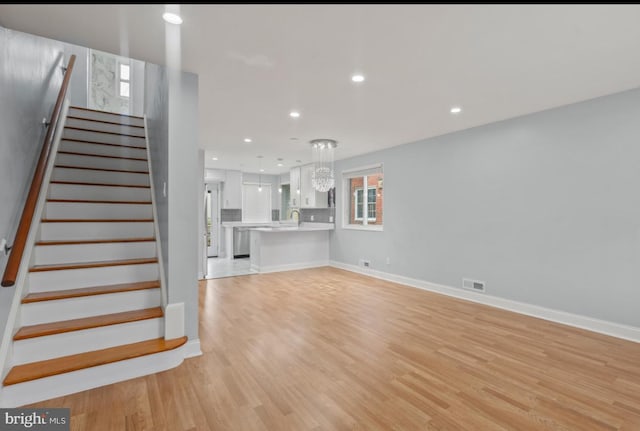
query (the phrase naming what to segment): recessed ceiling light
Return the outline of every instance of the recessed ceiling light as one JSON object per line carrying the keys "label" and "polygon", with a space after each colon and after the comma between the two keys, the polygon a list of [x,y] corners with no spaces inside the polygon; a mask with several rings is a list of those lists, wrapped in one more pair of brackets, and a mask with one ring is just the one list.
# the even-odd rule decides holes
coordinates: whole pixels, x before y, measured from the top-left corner
{"label": "recessed ceiling light", "polygon": [[461,107],[457,106],[455,106],[451,108],[450,111],[452,114],[457,114],[461,112],[462,111]]}
{"label": "recessed ceiling light", "polygon": [[300,117],[300,113],[297,111],[291,111],[289,115],[290,115],[290,117],[294,118],[298,118]]}
{"label": "recessed ceiling light", "polygon": [[260,172],[264,172],[265,171],[262,167],[260,170]]}
{"label": "recessed ceiling light", "polygon": [[353,76],[352,74],[351,80],[356,83],[360,83],[364,81],[365,79],[365,77],[361,74],[354,74]]}
{"label": "recessed ceiling light", "polygon": [[218,157],[212,157],[212,160],[217,161],[218,159]]}
{"label": "recessed ceiling light", "polygon": [[283,163],[278,163],[277,165],[278,167],[282,167],[283,165]]}
{"label": "recessed ceiling light", "polygon": [[252,141],[252,139],[250,138],[244,138],[244,142],[247,143],[251,143]]}
{"label": "recessed ceiling light", "polygon": [[165,21],[172,24],[176,24],[177,25],[182,24],[183,20],[182,19],[179,15],[173,13],[167,12],[165,12],[162,16]]}

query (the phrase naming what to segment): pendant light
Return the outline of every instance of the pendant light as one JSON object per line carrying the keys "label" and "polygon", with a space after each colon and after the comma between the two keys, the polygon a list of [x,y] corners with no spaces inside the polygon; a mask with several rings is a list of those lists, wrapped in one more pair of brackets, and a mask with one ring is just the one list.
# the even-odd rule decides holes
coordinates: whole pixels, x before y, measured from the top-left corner
{"label": "pendant light", "polygon": [[313,164],[312,179],[312,185],[317,191],[326,192],[335,186],[334,166],[334,151],[337,146],[337,141],[330,139],[315,139],[310,141],[312,149]]}
{"label": "pendant light", "polygon": [[261,178],[261,174],[263,170],[261,166],[261,161],[263,157],[264,156],[260,155],[256,157],[259,159],[259,184],[258,191],[261,192],[262,192]]}

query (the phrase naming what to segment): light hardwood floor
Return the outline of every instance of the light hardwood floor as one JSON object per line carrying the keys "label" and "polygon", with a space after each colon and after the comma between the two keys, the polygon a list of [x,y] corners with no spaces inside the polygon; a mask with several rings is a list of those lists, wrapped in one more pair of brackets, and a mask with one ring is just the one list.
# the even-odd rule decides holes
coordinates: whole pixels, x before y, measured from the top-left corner
{"label": "light hardwood floor", "polygon": [[200,284],[200,336],[204,356],[189,359],[176,369],[41,403],[33,406],[70,407],[73,430],[376,430],[640,430],[640,344],[634,343],[331,268],[307,270],[209,280]]}

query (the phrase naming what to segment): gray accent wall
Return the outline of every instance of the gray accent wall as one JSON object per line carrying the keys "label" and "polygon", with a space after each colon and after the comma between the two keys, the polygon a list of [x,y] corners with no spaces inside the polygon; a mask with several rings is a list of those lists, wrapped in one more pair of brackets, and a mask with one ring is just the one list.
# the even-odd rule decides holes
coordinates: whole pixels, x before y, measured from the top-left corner
{"label": "gray accent wall", "polygon": [[[41,123],[43,118],[49,119],[63,79],[61,66],[66,63],[62,44],[54,41],[0,27],[0,121],[0,203],[0,238],[6,238],[9,244],[13,244],[15,234],[42,145],[46,130]],[[0,328],[4,329],[15,288],[0,288]],[[8,257],[0,249],[0,277],[4,272]]]}
{"label": "gray accent wall", "polygon": [[344,205],[341,177],[337,182],[337,228],[331,239],[331,259],[355,266],[361,258],[371,260],[371,269],[459,288],[463,277],[486,281],[486,294],[636,327],[640,326],[640,168],[640,89],[629,91],[420,141],[336,162],[336,172],[382,162],[384,166],[384,228],[382,232],[343,229]]}

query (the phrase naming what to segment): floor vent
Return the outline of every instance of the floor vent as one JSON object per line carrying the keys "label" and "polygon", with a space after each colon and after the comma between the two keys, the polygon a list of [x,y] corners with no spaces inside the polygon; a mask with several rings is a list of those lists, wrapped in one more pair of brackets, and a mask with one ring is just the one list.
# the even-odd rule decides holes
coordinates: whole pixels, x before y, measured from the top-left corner
{"label": "floor vent", "polygon": [[485,292],[485,282],[481,281],[463,278],[463,288],[476,291],[479,292]]}

